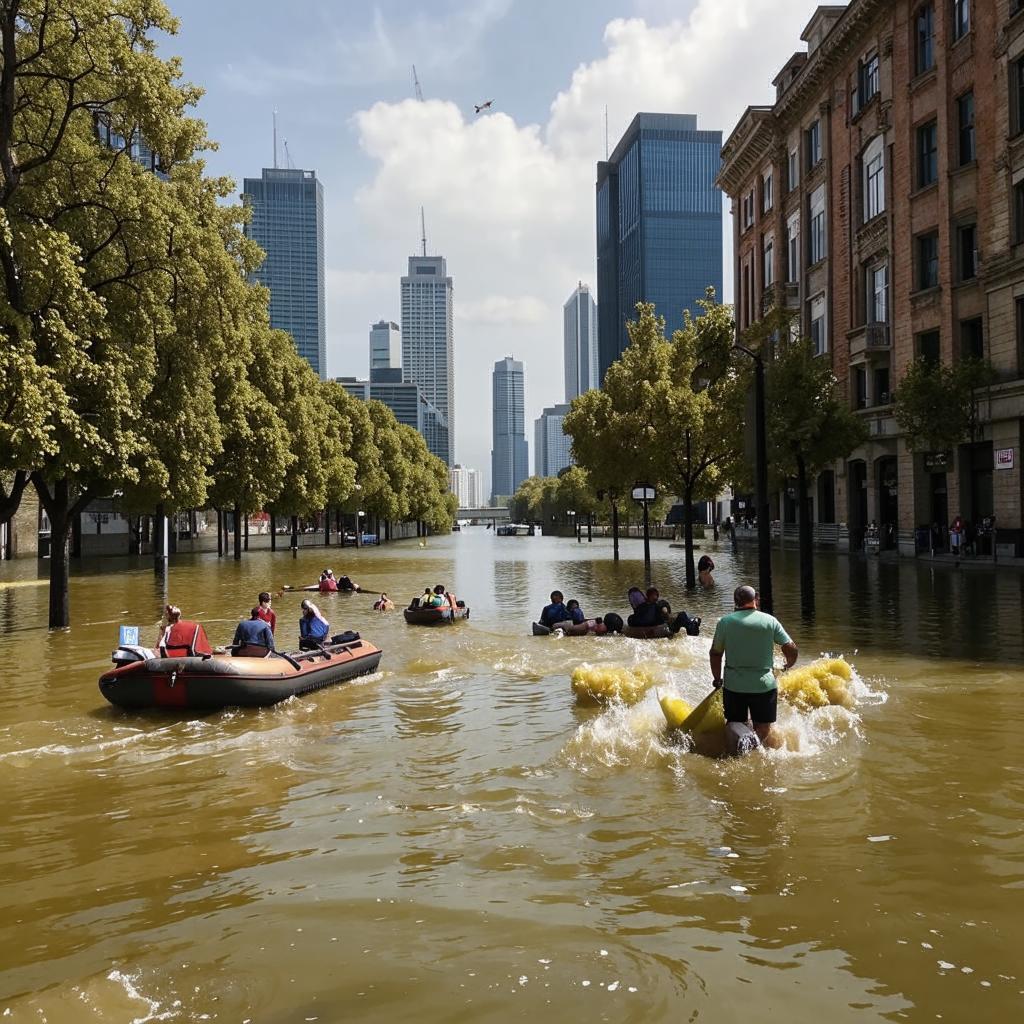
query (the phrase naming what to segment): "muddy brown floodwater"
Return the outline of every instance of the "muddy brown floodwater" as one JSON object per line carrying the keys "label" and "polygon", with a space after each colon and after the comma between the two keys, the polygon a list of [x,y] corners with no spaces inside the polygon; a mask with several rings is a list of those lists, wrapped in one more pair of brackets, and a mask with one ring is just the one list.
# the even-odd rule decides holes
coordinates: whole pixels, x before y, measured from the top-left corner
{"label": "muddy brown floodwater", "polygon": [[[757,576],[752,552],[716,550],[718,589],[684,598],[681,552],[657,545],[654,578],[675,605],[705,617],[704,636],[650,644],[618,638],[531,638],[528,628],[553,585],[580,599],[588,615],[624,607],[626,586],[642,579],[639,543],[628,542],[616,567],[607,542],[498,537],[477,527],[456,536],[375,549],[250,554],[239,564],[209,556],[182,557],[172,566],[166,593],[146,566],[113,561],[84,566],[72,581],[72,629],[48,635],[45,586],[34,585],[35,562],[0,565],[0,1020],[16,1022],[337,1022],[564,1020],[745,1022],[768,1016],[791,1024],[883,1020],[1008,1021],[1024,1019],[1024,676],[1023,575],[831,557],[818,560],[818,610],[813,622],[800,619],[795,560],[783,553],[776,562],[777,611],[808,658],[822,651],[844,653],[854,667],[857,708],[785,713],[794,750],[729,762],[706,760],[666,743],[654,693],[633,709],[577,708],[568,678],[579,663],[650,666],[662,690],[696,700],[707,690],[709,631],[737,581]],[[258,590],[313,580],[325,563],[403,601],[441,581],[472,605],[472,620],[449,630],[415,629],[371,610],[372,597],[337,595],[321,602],[334,627],[357,629],[385,650],[380,673],[269,709],[197,715],[127,714],[107,706],[96,688],[122,622],[139,623],[150,640],[167,595],[225,643]],[[277,599],[280,637],[295,633],[299,595]]]}

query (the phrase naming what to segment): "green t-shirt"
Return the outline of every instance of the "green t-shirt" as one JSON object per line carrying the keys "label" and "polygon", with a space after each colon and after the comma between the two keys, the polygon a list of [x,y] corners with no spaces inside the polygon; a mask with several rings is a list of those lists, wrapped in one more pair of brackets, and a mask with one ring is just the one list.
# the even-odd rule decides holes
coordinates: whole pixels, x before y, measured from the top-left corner
{"label": "green t-shirt", "polygon": [[776,688],[776,681],[772,669],[775,644],[783,645],[791,643],[791,639],[779,621],[772,616],[754,609],[741,609],[722,618],[717,624],[711,650],[725,655],[724,687],[730,690],[742,693],[764,693]]}

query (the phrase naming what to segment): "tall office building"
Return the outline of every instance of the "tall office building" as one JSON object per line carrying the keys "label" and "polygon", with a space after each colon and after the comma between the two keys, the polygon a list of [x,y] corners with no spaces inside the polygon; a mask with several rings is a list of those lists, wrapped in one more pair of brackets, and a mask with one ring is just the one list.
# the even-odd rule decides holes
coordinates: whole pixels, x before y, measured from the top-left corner
{"label": "tall office building", "polygon": [[478,470],[462,466],[457,464],[449,470],[450,491],[455,494],[458,500],[459,508],[480,508],[483,504],[483,489],[481,475]]}
{"label": "tall office building", "polygon": [[563,421],[569,410],[569,404],[559,404],[552,407],[545,408],[535,422],[534,471],[537,476],[557,476],[560,471],[572,465],[571,448],[571,438],[563,432]]}
{"label": "tall office building", "polygon": [[722,196],[715,183],[721,160],[722,132],[697,130],[696,115],[638,113],[607,161],[598,162],[596,192],[597,220],[597,265],[599,313],[599,382],[628,345],[627,322],[634,319],[637,302],[654,302],[658,314],[664,316],[668,335],[682,325],[684,308],[698,314],[697,302],[712,285],[720,301],[722,289]]}
{"label": "tall office building", "polygon": [[372,379],[373,370],[388,369],[400,369],[402,364],[401,332],[398,324],[391,321],[382,320],[371,326],[369,337],[369,366]]}
{"label": "tall office building", "polygon": [[448,452],[445,461],[450,467],[454,462],[454,375],[453,284],[447,273],[445,258],[436,256],[411,256],[409,260],[408,275],[401,278],[402,354],[403,380],[418,384],[427,398],[445,418],[449,433]]}
{"label": "tall office building", "polygon": [[570,402],[575,398],[598,385],[598,309],[589,287],[581,282],[564,305],[564,340],[565,402]]}
{"label": "tall office building", "polygon": [[[351,396],[365,401],[374,400],[386,405],[394,414],[397,422],[410,426],[422,435],[431,453],[444,460],[448,451],[449,443],[447,423],[441,413],[430,403],[417,385],[399,380],[377,379],[371,376],[369,382],[351,377],[334,378]],[[374,371],[378,377],[390,371],[386,367]]]}
{"label": "tall office building", "polygon": [[529,475],[528,460],[528,447],[524,431],[524,374],[522,362],[507,357],[495,363],[492,379],[493,420],[492,475],[491,482],[492,498],[508,497],[514,494],[518,487]]}
{"label": "tall office building", "polygon": [[326,378],[326,318],[323,215],[323,189],[313,170],[264,168],[261,178],[244,178],[243,202],[251,211],[251,219],[245,227],[246,236],[256,241],[266,253],[266,259],[252,278],[270,290],[270,318],[272,326],[291,334],[298,351],[322,378]]}

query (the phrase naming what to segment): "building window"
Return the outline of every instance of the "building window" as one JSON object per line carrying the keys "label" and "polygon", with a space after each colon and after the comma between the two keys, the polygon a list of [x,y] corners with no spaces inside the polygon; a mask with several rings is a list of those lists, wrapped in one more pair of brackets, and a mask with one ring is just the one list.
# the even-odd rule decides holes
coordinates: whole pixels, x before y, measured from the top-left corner
{"label": "building window", "polygon": [[796,188],[799,183],[799,169],[798,150],[794,149],[789,153],[788,160],[788,174],[787,181],[789,190],[791,191]]}
{"label": "building window", "polygon": [[876,52],[865,61],[858,63],[857,84],[854,107],[856,113],[863,109],[879,91],[879,58]]}
{"label": "building window", "polygon": [[1016,136],[1024,131],[1024,56],[1010,64],[1010,86],[1011,90],[1010,103],[1011,133]]}
{"label": "building window", "polygon": [[930,365],[938,364],[940,358],[940,331],[936,329],[924,332],[918,335],[917,342],[917,355]]}
{"label": "building window", "polygon": [[963,38],[970,30],[970,0],[952,0],[952,38],[955,43]]}
{"label": "building window", "polygon": [[969,91],[957,99],[958,135],[959,144],[958,148],[959,166],[964,166],[975,160],[975,129],[974,98],[973,91]]}
{"label": "building window", "polygon": [[962,359],[982,360],[985,358],[984,345],[983,319],[979,316],[961,322],[961,345],[960,354]]}
{"label": "building window", "polygon": [[808,170],[813,169],[822,159],[821,129],[820,120],[816,120],[806,131],[807,164]]}
{"label": "building window", "polygon": [[975,224],[960,226],[957,231],[959,264],[959,281],[968,281],[973,279],[977,276],[978,268],[977,229]]}
{"label": "building window", "polygon": [[860,409],[866,408],[868,404],[867,399],[867,376],[866,369],[863,365],[854,366],[854,394],[855,408]]}
{"label": "building window", "polygon": [[755,207],[754,192],[752,189],[743,201],[743,226],[745,230],[751,227],[754,223]]}
{"label": "building window", "polygon": [[879,138],[866,150],[864,170],[865,177],[864,184],[864,218],[866,223],[885,210],[885,192],[883,140]]}
{"label": "building window", "polygon": [[810,238],[809,247],[809,263],[812,265],[825,258],[826,250],[824,191],[823,185],[815,191],[810,198],[809,203]]}
{"label": "building window", "polygon": [[867,297],[867,323],[887,323],[888,319],[887,312],[888,269],[886,264],[882,264],[869,269],[867,275],[868,290]]}
{"label": "building window", "polygon": [[1013,245],[1024,243],[1024,179],[1013,186]]}
{"label": "building window", "polygon": [[825,295],[819,295],[810,301],[810,336],[816,356],[827,353],[826,306]]}
{"label": "building window", "polygon": [[932,121],[917,128],[917,187],[921,189],[933,184],[938,181],[937,121]]}
{"label": "building window", "polygon": [[770,171],[762,175],[762,211],[767,212],[772,209],[773,203],[773,177]]}
{"label": "building window", "polygon": [[921,7],[917,12],[915,20],[915,68],[918,75],[925,73],[934,67],[934,6],[930,3]]}
{"label": "building window", "polygon": [[889,405],[890,401],[889,372],[889,367],[877,367],[874,371],[873,383],[874,387],[874,405],[879,406]]}
{"label": "building window", "polygon": [[770,238],[764,241],[763,256],[763,284],[766,289],[772,287],[774,283],[773,244],[773,239]]}
{"label": "building window", "polygon": [[933,231],[917,237],[917,278],[919,291],[937,287],[939,283],[938,232]]}
{"label": "building window", "polygon": [[787,226],[787,281],[794,282],[799,280],[800,264],[799,233],[799,221],[797,217],[792,217]]}

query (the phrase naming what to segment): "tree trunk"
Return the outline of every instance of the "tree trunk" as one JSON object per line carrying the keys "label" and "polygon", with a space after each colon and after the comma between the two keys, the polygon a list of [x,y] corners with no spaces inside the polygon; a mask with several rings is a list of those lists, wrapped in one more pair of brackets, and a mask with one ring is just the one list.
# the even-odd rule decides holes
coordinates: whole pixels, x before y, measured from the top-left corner
{"label": "tree trunk", "polygon": [[19,508],[22,497],[31,475],[25,470],[17,470],[9,492],[5,490],[0,480],[0,524],[9,522]]}
{"label": "tree trunk", "polygon": [[339,545],[344,547],[344,532],[342,518],[342,513],[340,508],[335,508],[335,533],[338,538]]}
{"label": "tree trunk", "polygon": [[298,544],[298,516],[291,516],[291,526],[292,530],[291,537],[291,547],[293,558],[297,558]]}
{"label": "tree trunk", "polygon": [[617,500],[611,500],[613,543],[613,560],[617,562],[620,558],[619,545],[619,517]]}
{"label": "tree trunk", "polygon": [[813,614],[814,602],[813,531],[809,509],[808,486],[806,466],[803,457],[797,455],[797,479],[796,483],[799,521],[799,551],[801,598],[802,609],[808,614]]}
{"label": "tree trunk", "polygon": [[234,557],[235,561],[240,561],[242,556],[241,533],[241,515],[239,506],[235,505],[233,512]]}
{"label": "tree trunk", "polygon": [[249,516],[247,512],[244,517],[244,539],[243,546],[246,553],[249,549]]}
{"label": "tree trunk", "polygon": [[69,582],[69,536],[72,519],[79,515],[93,497],[88,488],[72,503],[70,486],[66,478],[55,481],[51,488],[39,474],[33,473],[31,478],[51,524],[49,607],[48,625],[50,629],[65,628],[70,625]]}
{"label": "tree trunk", "polygon": [[162,574],[166,572],[167,566],[167,519],[163,505],[159,504],[156,508],[153,520],[153,557],[155,573]]}
{"label": "tree trunk", "polygon": [[270,536],[270,548],[271,552],[276,552],[276,516],[272,513],[269,518]]}
{"label": "tree trunk", "polygon": [[684,508],[683,512],[684,524],[684,532],[686,583],[687,589],[694,589],[696,585],[696,577],[693,546],[693,524],[692,509],[693,493],[692,484],[684,487]]}

